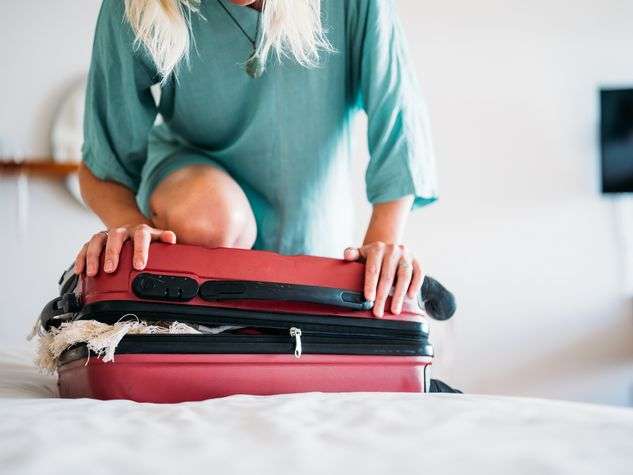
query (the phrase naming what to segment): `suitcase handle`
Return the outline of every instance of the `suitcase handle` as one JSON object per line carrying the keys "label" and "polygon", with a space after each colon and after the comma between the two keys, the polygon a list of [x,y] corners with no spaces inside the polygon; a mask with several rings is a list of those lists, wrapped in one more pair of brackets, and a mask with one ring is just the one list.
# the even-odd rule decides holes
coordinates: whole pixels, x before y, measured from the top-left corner
{"label": "suitcase handle", "polygon": [[420,293],[421,297],[426,313],[434,319],[443,321],[451,318],[454,314],[456,310],[456,302],[453,294],[448,290],[437,280],[429,276],[425,276]]}
{"label": "suitcase handle", "polygon": [[[366,300],[361,292],[333,288],[292,284],[251,281],[206,281],[199,287],[199,295],[203,300],[214,301],[246,299],[292,301],[315,303],[336,306],[360,310],[370,310],[375,302]],[[452,317],[456,310],[456,305],[454,295],[435,279],[425,275],[420,294],[421,300],[427,313],[436,320],[446,320]]]}
{"label": "suitcase handle", "polygon": [[62,296],[55,298],[47,303],[42,310],[39,317],[39,321],[42,327],[47,331],[52,325],[52,320],[58,317],[65,312],[60,307]]}
{"label": "suitcase handle", "polygon": [[248,299],[289,301],[314,303],[337,306],[359,310],[370,310],[373,306],[373,302],[365,299],[362,293],[342,289],[293,284],[253,281],[234,280],[224,281],[218,280],[214,281],[210,280],[203,283],[199,289],[199,296],[203,299],[209,301],[236,300]]}
{"label": "suitcase handle", "polygon": [[71,292],[67,292],[60,296],[55,298],[47,303],[40,313],[39,321],[42,327],[46,330],[53,326],[58,327],[65,321],[71,320],[76,312],[81,309],[81,303],[75,294]]}

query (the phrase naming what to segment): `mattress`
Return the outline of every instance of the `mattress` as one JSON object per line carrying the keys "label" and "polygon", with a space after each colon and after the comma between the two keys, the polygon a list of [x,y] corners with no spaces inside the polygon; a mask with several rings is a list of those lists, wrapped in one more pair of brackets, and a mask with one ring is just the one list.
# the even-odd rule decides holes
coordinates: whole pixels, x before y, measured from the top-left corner
{"label": "mattress", "polygon": [[366,393],[336,394],[312,393],[263,397],[241,395],[200,402],[163,405],[134,403],[128,401],[64,400],[56,397],[55,377],[40,375],[31,363],[32,349],[6,350],[0,351],[0,473],[15,474],[203,473],[240,474],[388,474],[404,473],[569,474],[633,474],[633,410],[559,401],[474,395]]}

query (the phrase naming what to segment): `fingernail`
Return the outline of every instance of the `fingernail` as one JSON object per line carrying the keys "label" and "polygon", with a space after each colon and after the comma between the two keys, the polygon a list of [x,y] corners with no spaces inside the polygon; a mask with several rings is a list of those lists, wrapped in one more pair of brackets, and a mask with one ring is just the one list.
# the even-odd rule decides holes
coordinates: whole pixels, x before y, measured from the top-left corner
{"label": "fingernail", "polygon": [[112,261],[107,259],[104,265],[104,271],[107,272],[111,272],[114,270],[114,266]]}
{"label": "fingernail", "polygon": [[87,274],[90,275],[94,275],[95,273],[95,268],[93,264],[89,264],[87,268]]}
{"label": "fingernail", "polygon": [[142,268],[143,264],[143,262],[141,258],[137,258],[136,260],[135,258],[134,264],[135,268],[140,269]]}

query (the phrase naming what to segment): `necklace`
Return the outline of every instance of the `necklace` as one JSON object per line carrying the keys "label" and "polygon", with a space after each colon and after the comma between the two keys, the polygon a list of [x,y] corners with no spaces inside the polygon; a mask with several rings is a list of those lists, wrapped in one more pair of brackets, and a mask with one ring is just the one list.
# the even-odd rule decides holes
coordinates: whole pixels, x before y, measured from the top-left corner
{"label": "necklace", "polygon": [[261,77],[265,70],[265,65],[257,52],[257,41],[259,33],[261,20],[261,13],[258,14],[258,19],[254,39],[250,36],[235,17],[224,4],[221,0],[217,0],[219,4],[232,20],[237,27],[252,45],[252,51],[251,55],[245,64],[245,70],[247,74],[253,78],[257,78]]}

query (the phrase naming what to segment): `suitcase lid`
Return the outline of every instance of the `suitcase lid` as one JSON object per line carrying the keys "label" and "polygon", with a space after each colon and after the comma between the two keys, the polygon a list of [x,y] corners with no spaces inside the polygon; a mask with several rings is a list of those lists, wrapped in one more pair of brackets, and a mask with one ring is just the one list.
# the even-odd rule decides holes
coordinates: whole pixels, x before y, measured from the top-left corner
{"label": "suitcase lid", "polygon": [[376,319],[370,311],[371,304],[363,298],[364,264],[314,256],[284,256],[272,252],[221,248],[211,249],[188,245],[152,243],[146,270],[138,271],[132,268],[132,245],[128,242],[123,246],[117,271],[109,275],[101,271],[95,276],[75,276],[71,268],[60,279],[60,297],[49,303],[42,312],[43,327],[73,318],[90,318],[90,314],[107,314],[108,319],[134,312],[155,316],[160,313],[170,316],[182,314],[198,318],[203,313],[209,318],[228,316],[239,318],[252,317],[283,320],[283,314],[293,319],[299,318],[308,319],[338,317],[345,320],[358,319],[357,324],[387,329],[393,324],[402,324],[407,321],[419,323],[423,314],[420,300],[433,318],[443,319],[451,316],[455,308],[452,294],[430,277],[425,278],[419,301],[405,301],[402,314],[397,316],[389,313],[390,299],[388,299],[384,318]]}
{"label": "suitcase lid", "polygon": [[[181,305],[201,305],[207,307],[237,308],[252,310],[373,318],[371,307],[374,303],[365,301],[363,293],[365,267],[363,263],[313,256],[287,256],[267,251],[220,248],[210,249],[192,245],[151,243],[147,267],[141,272],[132,268],[132,245],[128,241],[123,247],[117,272],[108,275],[102,271],[93,277],[82,276],[80,287],[82,301],[87,304],[107,300],[131,300],[168,302]],[[389,311],[391,297],[387,302],[383,319],[418,320],[424,313],[423,306],[436,310],[436,302],[448,303],[448,313],[452,314],[454,307],[451,294],[436,281],[428,277],[424,280],[423,293],[427,296],[405,301],[401,315],[393,315]],[[443,305],[442,311],[445,315],[447,305]]]}

